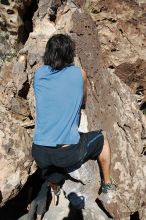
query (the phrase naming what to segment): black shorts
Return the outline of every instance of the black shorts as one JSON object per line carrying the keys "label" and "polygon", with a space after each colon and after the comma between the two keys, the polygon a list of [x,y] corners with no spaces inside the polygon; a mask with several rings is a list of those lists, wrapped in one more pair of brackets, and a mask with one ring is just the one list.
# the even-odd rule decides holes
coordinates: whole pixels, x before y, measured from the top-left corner
{"label": "black shorts", "polygon": [[32,148],[32,155],[36,162],[38,166],[42,169],[46,169],[51,166],[53,166],[61,168],[71,168],[75,169],[79,168],[82,164],[89,160],[96,160],[100,154],[103,148],[104,138],[103,134],[102,134],[101,130],[99,131],[94,131],[86,133],[80,133],[80,140],[78,144],[71,145],[63,148],[56,148],[45,146],[37,145],[33,143]]}

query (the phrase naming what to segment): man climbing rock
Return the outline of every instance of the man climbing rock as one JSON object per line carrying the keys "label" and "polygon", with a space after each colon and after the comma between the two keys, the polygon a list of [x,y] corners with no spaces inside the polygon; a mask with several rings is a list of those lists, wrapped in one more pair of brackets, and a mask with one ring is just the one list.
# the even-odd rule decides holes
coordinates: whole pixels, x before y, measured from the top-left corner
{"label": "man climbing rock", "polygon": [[37,164],[42,170],[43,173],[51,166],[64,169],[65,170],[71,167],[75,169],[79,168],[82,164],[91,159],[94,160],[98,160],[101,169],[102,177],[101,194],[107,194],[112,189],[112,185],[110,177],[110,148],[107,139],[101,130],[84,133],[79,133],[78,129],[81,107],[86,104],[87,96],[87,77],[85,72],[79,67],[74,65],[75,48],[75,44],[69,35],[61,34],[56,34],[49,39],[47,43],[43,59],[44,63],[36,72],[34,78],[34,91],[36,103],[36,114],[35,129],[32,148],[32,154]]}

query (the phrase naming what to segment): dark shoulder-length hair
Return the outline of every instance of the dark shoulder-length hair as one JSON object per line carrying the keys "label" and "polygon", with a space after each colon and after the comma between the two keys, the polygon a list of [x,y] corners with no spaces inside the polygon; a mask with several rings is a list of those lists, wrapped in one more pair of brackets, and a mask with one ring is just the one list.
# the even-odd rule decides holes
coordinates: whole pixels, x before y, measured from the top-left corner
{"label": "dark shoulder-length hair", "polygon": [[75,44],[74,42],[69,35],[65,34],[55,34],[57,35],[53,35],[48,41],[46,45],[46,47],[43,59],[45,65],[48,65],[52,67],[52,69],[58,69],[58,70],[70,65],[73,64],[74,60],[75,52]]}

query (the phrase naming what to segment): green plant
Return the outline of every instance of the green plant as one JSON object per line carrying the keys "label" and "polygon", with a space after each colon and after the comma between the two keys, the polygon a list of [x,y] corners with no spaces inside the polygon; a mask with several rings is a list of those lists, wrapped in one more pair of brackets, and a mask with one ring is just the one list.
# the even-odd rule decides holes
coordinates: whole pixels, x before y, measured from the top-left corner
{"label": "green plant", "polygon": [[146,115],[146,109],[144,109],[143,112],[144,115]]}
{"label": "green plant", "polygon": [[6,60],[10,62],[13,58],[17,56],[16,52],[15,51],[13,52],[7,53]]}
{"label": "green plant", "polygon": [[[8,32],[4,31],[0,31],[0,38],[8,39],[9,37],[9,36]],[[0,0],[0,1],[1,1],[2,0]]]}
{"label": "green plant", "polygon": [[10,62],[13,58],[17,56],[17,55],[16,51],[10,52],[12,51],[5,53],[4,54],[0,54],[0,56],[3,62],[5,61],[9,61]]}

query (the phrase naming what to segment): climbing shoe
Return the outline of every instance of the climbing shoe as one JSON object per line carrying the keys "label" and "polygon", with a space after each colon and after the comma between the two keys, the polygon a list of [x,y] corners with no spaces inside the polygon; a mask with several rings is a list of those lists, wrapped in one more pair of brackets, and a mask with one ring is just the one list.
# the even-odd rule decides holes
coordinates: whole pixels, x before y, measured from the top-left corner
{"label": "climbing shoe", "polygon": [[107,193],[111,190],[115,190],[115,188],[116,188],[114,184],[110,183],[104,184],[106,183],[102,183],[101,188],[101,193]]}
{"label": "climbing shoe", "polygon": [[98,198],[104,203],[109,204],[113,199],[116,193],[116,185],[111,183],[106,183],[108,184],[102,183],[101,186],[99,193],[99,194]]}

